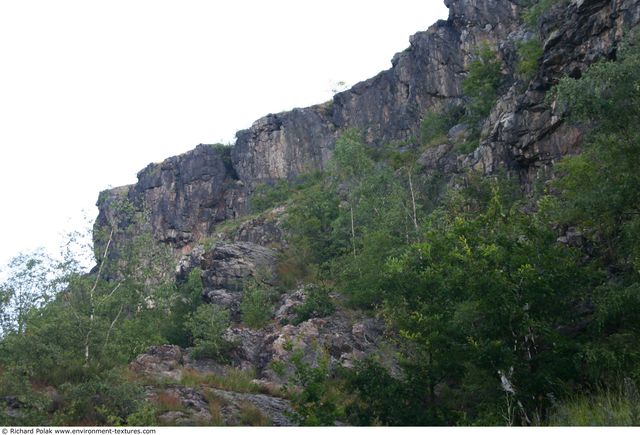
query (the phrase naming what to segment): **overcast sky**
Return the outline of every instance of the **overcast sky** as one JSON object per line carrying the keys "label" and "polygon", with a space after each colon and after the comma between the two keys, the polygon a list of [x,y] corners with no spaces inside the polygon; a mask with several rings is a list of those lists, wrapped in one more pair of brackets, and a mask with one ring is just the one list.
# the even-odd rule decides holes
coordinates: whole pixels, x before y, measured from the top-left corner
{"label": "overcast sky", "polygon": [[0,264],[21,251],[43,246],[53,250],[60,242],[60,234],[79,225],[83,209],[93,219],[97,212],[94,204],[101,189],[136,182],[136,173],[146,165],[189,150],[200,143],[233,142],[235,131],[249,127],[254,120],[267,114],[327,101],[339,80],[351,85],[389,68],[393,54],[408,47],[410,34],[426,29],[438,19],[446,18],[447,11],[441,0],[347,1],[330,0],[316,1],[182,0],[178,1],[4,0],[0,2],[0,189],[2,209],[0,216]]}

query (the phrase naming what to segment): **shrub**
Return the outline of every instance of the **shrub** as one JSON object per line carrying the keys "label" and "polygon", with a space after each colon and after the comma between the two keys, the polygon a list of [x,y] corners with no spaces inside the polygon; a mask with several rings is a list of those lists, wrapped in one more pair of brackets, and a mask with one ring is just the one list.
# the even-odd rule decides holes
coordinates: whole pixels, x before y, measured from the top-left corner
{"label": "shrub", "polygon": [[272,301],[271,303],[272,292],[270,288],[265,284],[257,281],[254,279],[244,284],[243,297],[240,306],[243,323],[252,328],[257,329],[265,326],[271,318],[272,314]]}
{"label": "shrub", "polygon": [[257,186],[251,198],[251,211],[255,213],[259,213],[274,207],[287,201],[290,197],[293,191],[289,182],[285,180],[279,180],[273,183],[264,183]]}
{"label": "shrub", "polygon": [[449,130],[460,120],[461,114],[461,107],[457,106],[449,106],[438,111],[432,112],[428,112],[424,115],[420,125],[421,137],[421,141],[423,145],[435,145],[437,142],[446,140],[446,136]]}
{"label": "shrub", "polygon": [[296,412],[294,418],[298,424],[305,426],[332,426],[344,418],[344,404],[347,400],[331,382],[331,372],[329,368],[329,358],[323,354],[319,356],[317,364],[313,366],[303,361],[303,354],[300,350],[292,355],[291,361],[295,368],[294,378],[297,384],[301,386],[302,390],[292,391],[291,402]]}
{"label": "shrub", "polygon": [[517,46],[518,63],[516,69],[518,74],[523,81],[527,82],[531,81],[537,72],[539,60],[543,53],[541,42],[538,38],[533,38],[527,41],[520,41]]}
{"label": "shrub", "polygon": [[252,404],[248,402],[245,402],[240,405],[240,411],[239,418],[241,426],[271,426],[271,420],[267,417],[258,409]]}
{"label": "shrub", "polygon": [[524,21],[529,27],[534,28],[538,27],[538,22],[543,13],[550,9],[554,5],[559,2],[565,0],[530,0],[529,5],[524,11],[522,16]]}
{"label": "shrub", "polygon": [[282,378],[286,374],[286,370],[287,366],[285,362],[280,360],[272,360],[269,365],[270,369],[278,376]]}
{"label": "shrub", "polygon": [[328,288],[316,285],[310,285],[305,288],[306,298],[304,303],[295,308],[295,312],[296,316],[293,321],[294,326],[312,318],[325,317],[335,313],[335,307],[330,297]]}
{"label": "shrub", "polygon": [[558,404],[549,418],[549,424],[556,426],[635,426],[640,425],[640,398],[636,386],[630,379],[626,379],[623,388],[618,391],[605,391],[589,396],[581,396],[565,403]]}
{"label": "shrub", "polygon": [[56,425],[91,424],[98,424],[119,425],[126,421],[128,416],[137,412],[143,405],[144,392],[142,388],[123,379],[114,372],[110,372],[103,377],[94,378],[78,384],[63,384],[59,389],[61,400],[60,408],[55,412],[54,421]]}
{"label": "shrub", "polygon": [[488,45],[484,43],[479,49],[475,60],[470,63],[467,77],[463,80],[463,89],[465,94],[469,99],[466,109],[465,119],[470,125],[476,137],[479,133],[480,122],[487,117],[496,101],[498,94],[498,89],[502,81],[501,69],[502,65],[495,51]]}
{"label": "shrub", "polygon": [[162,334],[170,344],[175,344],[184,347],[191,345],[191,336],[186,323],[188,318],[197,308],[202,302],[202,298],[203,286],[201,276],[202,272],[200,268],[194,268],[189,274],[185,282],[179,283],[176,288],[171,287],[172,294],[162,295],[171,301],[170,315],[166,322],[162,324]]}
{"label": "shrub", "polygon": [[126,421],[128,426],[157,426],[158,424],[157,417],[156,419],[157,410],[154,406],[148,403],[146,403],[141,406],[134,412],[127,417]]}
{"label": "shrub", "polygon": [[194,357],[198,358],[205,357],[209,357],[220,360],[224,360],[225,355],[232,345],[224,339],[223,335],[230,322],[228,311],[216,305],[210,304],[206,304],[198,307],[196,311],[189,316],[185,323],[193,338],[195,348],[194,351]]}

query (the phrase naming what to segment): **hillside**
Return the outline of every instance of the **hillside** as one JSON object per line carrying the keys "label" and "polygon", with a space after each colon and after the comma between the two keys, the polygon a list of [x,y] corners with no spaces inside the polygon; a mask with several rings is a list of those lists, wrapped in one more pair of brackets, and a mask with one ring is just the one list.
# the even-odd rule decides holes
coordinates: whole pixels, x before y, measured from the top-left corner
{"label": "hillside", "polygon": [[237,135],[234,145],[205,145],[140,170],[137,183],[100,192],[93,236],[97,266],[89,275],[80,274],[72,257],[54,267],[38,258],[22,259],[0,292],[3,311],[0,369],[0,418],[1,424],[256,425],[459,425],[638,424],[640,364],[638,213],[640,89],[640,0],[445,0],[450,17],[411,37],[409,48],[393,57],[391,68],[318,105],[262,117]]}

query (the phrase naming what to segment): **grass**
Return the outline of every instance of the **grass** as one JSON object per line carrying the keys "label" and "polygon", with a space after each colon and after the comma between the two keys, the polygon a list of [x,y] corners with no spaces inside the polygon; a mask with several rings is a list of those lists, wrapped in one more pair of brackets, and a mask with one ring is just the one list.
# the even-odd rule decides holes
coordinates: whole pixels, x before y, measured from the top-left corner
{"label": "grass", "polygon": [[207,386],[223,390],[244,393],[268,393],[263,387],[252,382],[255,377],[255,373],[251,370],[241,370],[233,368],[228,371],[225,376],[220,376],[213,374],[200,374],[197,372],[189,369],[183,370],[183,372],[180,384],[191,387]]}
{"label": "grass", "polygon": [[588,396],[580,396],[558,405],[549,417],[549,425],[554,426],[635,426],[640,425],[640,396],[636,387],[630,380],[626,380],[623,388],[618,391],[607,390]]}
{"label": "grass", "polygon": [[160,413],[164,412],[173,411],[183,411],[185,408],[183,404],[179,398],[173,394],[166,391],[162,391],[156,395],[156,397],[152,400],[155,404],[157,409]]}
{"label": "grass", "polygon": [[524,21],[529,27],[534,29],[537,28],[538,22],[542,15],[553,6],[558,3],[565,0],[532,0],[529,5],[524,11],[522,17]]}
{"label": "grass", "polygon": [[240,412],[239,417],[240,425],[245,426],[271,426],[271,420],[263,414],[252,404],[248,402],[245,402],[240,405]]}
{"label": "grass", "polygon": [[211,391],[207,391],[203,394],[209,406],[209,411],[212,417],[208,425],[215,426],[225,426],[226,422],[222,415],[222,407],[228,403],[225,399],[218,396]]}

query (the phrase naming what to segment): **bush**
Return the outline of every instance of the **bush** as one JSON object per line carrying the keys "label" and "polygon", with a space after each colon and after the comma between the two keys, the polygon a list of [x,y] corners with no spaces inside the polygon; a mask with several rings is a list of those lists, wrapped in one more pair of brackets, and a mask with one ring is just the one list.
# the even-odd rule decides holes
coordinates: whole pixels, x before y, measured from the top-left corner
{"label": "bush", "polygon": [[239,418],[241,426],[271,426],[271,420],[266,416],[257,408],[249,402],[245,402],[240,405],[239,412]]}
{"label": "bush", "polygon": [[621,391],[605,391],[594,395],[577,397],[573,400],[557,405],[549,419],[549,424],[555,426],[635,426],[640,425],[640,397],[636,385],[627,378]]}
{"label": "bush", "polygon": [[189,274],[186,281],[178,284],[175,288],[171,287],[169,290],[174,294],[161,295],[169,300],[170,308],[170,315],[168,320],[162,324],[162,334],[170,344],[175,344],[184,347],[191,345],[192,338],[186,325],[187,319],[197,308],[202,302],[203,285],[201,277],[202,270],[199,268],[194,268]]}
{"label": "bush", "polygon": [[253,279],[245,284],[243,292],[243,297],[240,306],[243,323],[251,328],[257,329],[263,327],[268,323],[272,316],[272,304],[271,299],[272,291],[268,286]]}
{"label": "bush", "polygon": [[55,412],[54,421],[56,425],[72,425],[77,424],[88,425],[97,424],[120,425],[127,421],[128,416],[139,411],[143,405],[144,390],[140,387],[127,381],[114,372],[110,372],[105,375],[77,384],[64,384],[58,389],[62,398],[60,408]]}
{"label": "bush", "polygon": [[335,307],[331,299],[327,288],[315,285],[310,285],[305,288],[306,298],[303,304],[300,305],[295,308],[295,312],[296,316],[293,321],[294,326],[312,318],[325,317],[335,313]]}
{"label": "bush", "polygon": [[251,198],[251,211],[255,213],[260,213],[286,202],[291,196],[293,191],[289,182],[285,180],[279,180],[271,184],[264,183],[257,186]]}
{"label": "bush", "polygon": [[126,421],[128,426],[157,426],[158,422],[156,416],[157,409],[153,405],[146,403],[141,405],[137,410],[128,416]]}
{"label": "bush", "polygon": [[528,26],[535,29],[538,25],[538,22],[543,13],[550,9],[554,5],[559,2],[565,0],[530,0],[529,5],[525,10],[522,15],[523,19]]}
{"label": "bush", "polygon": [[543,53],[541,42],[538,38],[534,38],[527,41],[520,41],[517,46],[518,63],[516,69],[518,74],[524,82],[528,82],[533,79],[538,69],[539,60]]}
{"label": "bush", "polygon": [[437,142],[446,140],[446,136],[448,132],[459,120],[461,116],[461,107],[457,106],[450,106],[435,112],[427,112],[423,117],[420,128],[421,134],[421,141],[423,145],[435,145]]}
{"label": "bush", "polygon": [[223,335],[230,323],[229,315],[228,311],[216,305],[210,304],[206,304],[198,307],[196,311],[189,316],[185,323],[193,338],[195,348],[194,351],[194,358],[210,357],[219,360],[224,360],[226,352],[230,349],[231,344],[224,339]]}
{"label": "bush", "polygon": [[292,393],[291,402],[296,412],[295,419],[297,423],[303,426],[332,426],[344,417],[344,410],[341,405],[346,401],[331,384],[328,358],[321,356],[314,367],[303,361],[303,355],[300,351],[292,355],[291,360],[295,368],[295,382],[303,388]]}
{"label": "bush", "polygon": [[465,119],[470,125],[474,132],[474,136],[478,135],[481,121],[488,116],[498,96],[498,89],[502,81],[501,69],[502,65],[495,52],[492,48],[485,44],[478,51],[476,59],[470,63],[467,77],[463,80],[463,89],[465,94],[469,99],[466,109]]}

